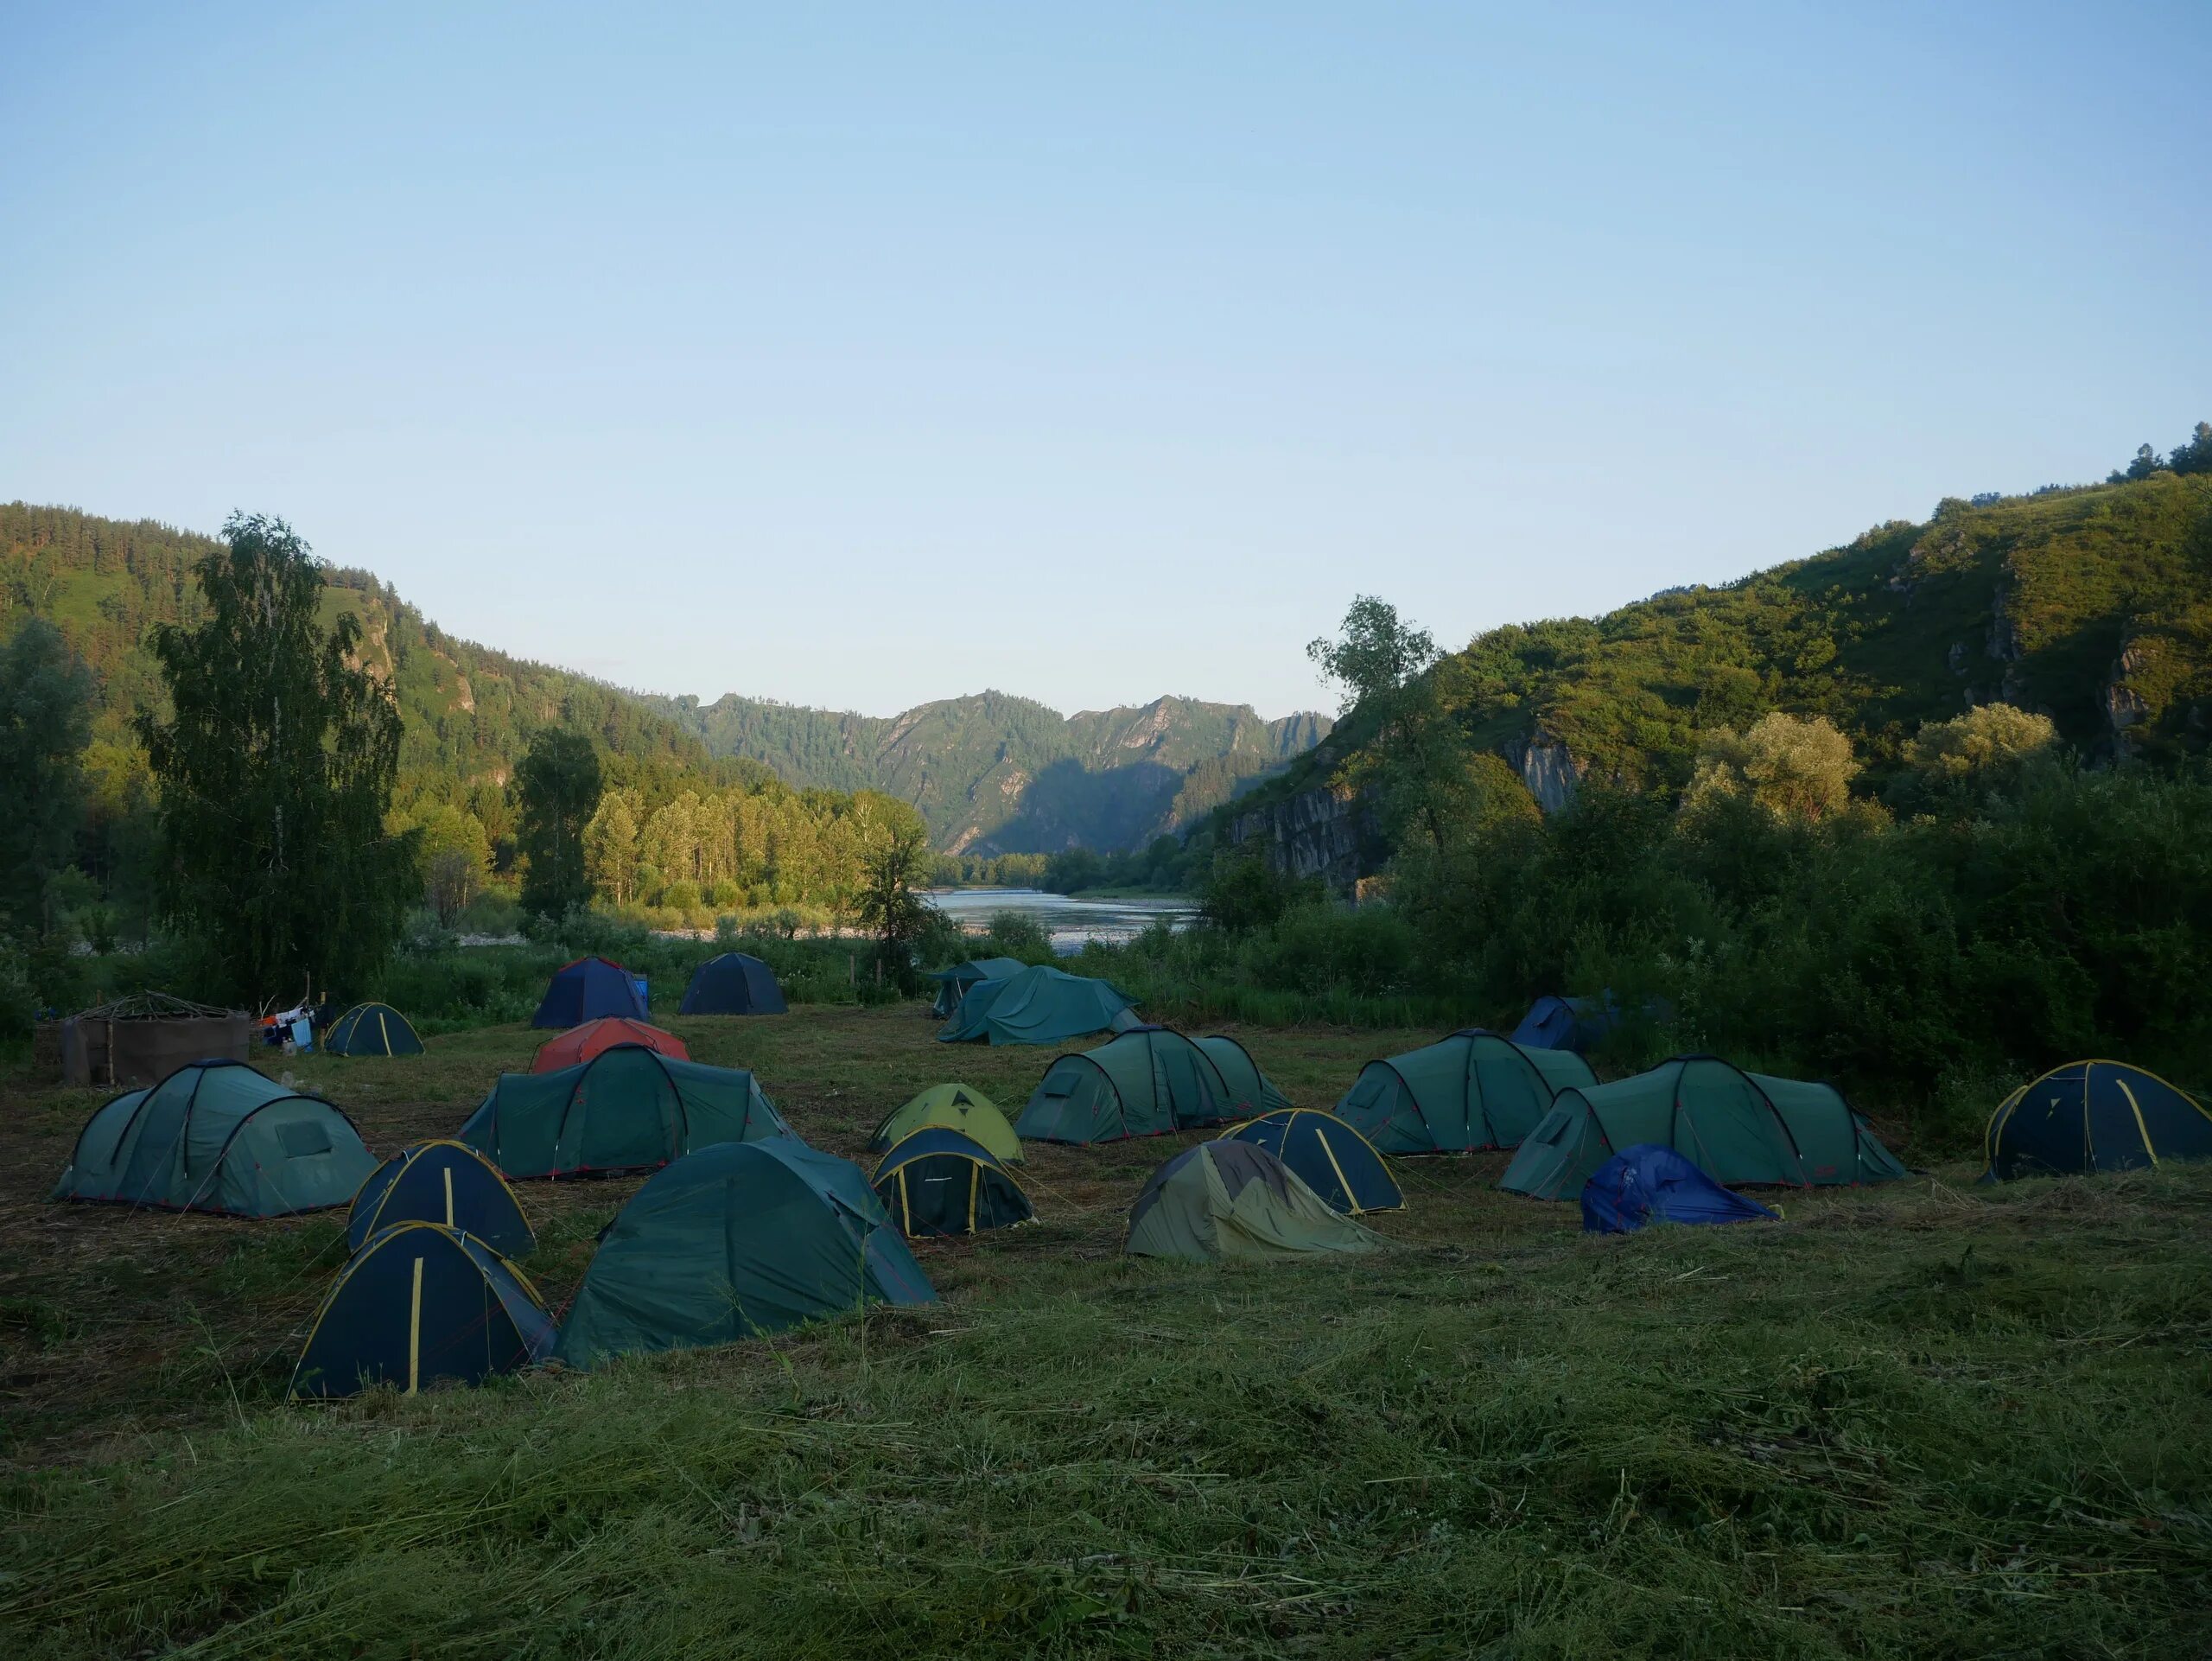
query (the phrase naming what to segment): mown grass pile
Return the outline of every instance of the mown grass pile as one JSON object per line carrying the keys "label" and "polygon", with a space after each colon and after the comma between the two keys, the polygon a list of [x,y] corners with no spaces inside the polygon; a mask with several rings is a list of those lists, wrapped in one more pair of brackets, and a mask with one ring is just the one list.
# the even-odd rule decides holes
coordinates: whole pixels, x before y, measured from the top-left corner
{"label": "mown grass pile", "polygon": [[[2212,1623],[2212,1168],[1977,1189],[1962,1164],[1886,1189],[1784,1197],[1782,1224],[1585,1239],[1573,1209],[1496,1193],[1494,1159],[1401,1161],[1411,1206],[1380,1220],[1395,1250],[1314,1266],[1199,1268],[1122,1257],[1121,1218],[1144,1176],[1179,1141],[1031,1151],[1040,1226],[921,1251],[945,1301],[726,1349],[312,1410],[280,1404],[288,1340],[334,1266],[329,1219],[257,1225],[41,1205],[85,1100],[9,1091],[9,1418],[0,1638],[12,1654],[695,1655],[2088,1655],[2203,1652]],[[912,1011],[812,1009],[777,1021],[678,1022],[696,1053],[753,1066],[804,1135],[846,1155],[912,1086],[952,1075],[1017,1104],[1048,1059],[1040,1052],[946,1050]],[[301,1063],[386,1146],[456,1123],[498,1066],[519,1066],[537,1035],[507,1030],[438,1039],[421,1063]],[[596,1231],[635,1182],[573,1182],[521,1190],[545,1241],[527,1267],[556,1300],[575,1285]],[[1325,1105],[1369,1054],[1418,1036],[1303,1030],[1239,1034],[1294,1100]]]}

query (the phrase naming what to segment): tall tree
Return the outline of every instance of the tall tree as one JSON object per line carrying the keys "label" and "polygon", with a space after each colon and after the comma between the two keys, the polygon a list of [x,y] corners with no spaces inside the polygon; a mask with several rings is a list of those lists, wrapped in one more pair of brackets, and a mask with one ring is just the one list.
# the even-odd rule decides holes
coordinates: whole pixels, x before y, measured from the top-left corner
{"label": "tall tree", "polygon": [[912,947],[928,925],[929,907],[915,890],[928,879],[929,853],[925,830],[918,821],[892,825],[862,856],[862,877],[856,908],[862,924],[876,935],[882,959],[901,977],[912,975]]}
{"label": "tall tree", "polygon": [[359,664],[359,623],[347,612],[327,630],[317,620],[325,571],[302,539],[281,519],[234,513],[224,527],[224,545],[200,560],[196,573],[207,614],[197,626],[159,625],[151,640],[175,713],[166,722],[143,714],[136,723],[159,786],[162,858],[156,899],[164,920],[205,951],[221,993],[257,1001],[296,996],[310,976],[317,986],[350,991],[363,985],[390,957],[417,891],[413,833],[387,834],[385,824],[400,748],[400,717],[390,690]]}
{"label": "tall tree", "polygon": [[0,814],[0,928],[41,937],[51,932],[53,881],[67,864],[74,837],[86,813],[80,758],[89,741],[93,683],[90,671],[52,625],[35,616],[26,620],[0,651],[0,798],[7,804]]}
{"label": "tall tree", "polygon": [[526,911],[556,919],[588,901],[593,890],[586,861],[585,832],[598,806],[603,782],[600,761],[588,736],[566,728],[549,728],[537,734],[514,774],[519,819],[518,847],[527,863],[519,900]]}

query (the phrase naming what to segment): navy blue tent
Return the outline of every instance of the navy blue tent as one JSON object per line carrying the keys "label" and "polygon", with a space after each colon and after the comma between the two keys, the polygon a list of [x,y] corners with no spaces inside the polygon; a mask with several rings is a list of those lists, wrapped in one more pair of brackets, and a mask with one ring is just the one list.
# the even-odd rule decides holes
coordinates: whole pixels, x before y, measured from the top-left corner
{"label": "navy blue tent", "polygon": [[[1608,989],[1594,997],[1541,996],[1536,999],[1510,1036],[1514,1042],[1526,1047],[1585,1053],[1622,1023],[1625,1014],[1618,997]],[[1639,1006],[1641,1014],[1657,1022],[1672,1020],[1673,1007],[1662,999],[1648,998]]]}
{"label": "navy blue tent", "polygon": [[2083,1174],[2156,1166],[2164,1160],[2212,1158],[2212,1115],[2184,1091],[2144,1069],[2113,1060],[2094,1060],[2071,1063],[2052,1070],[2009,1095],[1993,1115],[1986,1131],[1987,1181],[2056,1174]]}
{"label": "navy blue tent", "polygon": [[1776,1219],[1777,1213],[1714,1182],[1694,1163],[1669,1146],[1648,1142],[1635,1145],[1605,1161],[1586,1183],[1581,1196],[1584,1231],[1604,1233],[1632,1231],[1653,1222],[1697,1225],[1723,1224],[1760,1219]]}
{"label": "navy blue tent", "polygon": [[368,1177],[355,1197],[348,1219],[348,1251],[358,1253],[376,1234],[404,1221],[435,1222],[485,1242],[503,1257],[521,1257],[535,1249],[535,1236],[511,1189],[497,1169],[474,1149],[456,1141],[442,1140],[412,1145],[394,1155]]}
{"label": "navy blue tent", "polygon": [[481,1241],[431,1222],[410,1222],[383,1231],[346,1264],[319,1311],[289,1387],[293,1397],[342,1397],[382,1384],[411,1393],[440,1379],[473,1384],[542,1359],[550,1350],[556,1331],[540,1301],[522,1275]]}
{"label": "navy blue tent", "polygon": [[905,1137],[883,1157],[869,1181],[894,1225],[909,1238],[969,1234],[1034,1220],[1030,1200],[998,1158],[982,1145],[955,1129],[927,1126]]}
{"label": "navy blue tent", "polygon": [[1283,1109],[1265,1114],[1224,1133],[1223,1137],[1251,1143],[1278,1157],[1334,1210],[1349,1214],[1400,1208],[1404,1205],[1403,1194],[1382,1155],[1359,1130],[1333,1114],[1306,1110]]}
{"label": "navy blue tent", "polygon": [[680,1015],[765,1015],[785,1013],[788,1006],[771,967],[757,958],[737,952],[726,952],[707,961],[695,971],[681,1002]]}
{"label": "navy blue tent", "polygon": [[621,965],[594,955],[573,961],[555,973],[531,1024],[536,1028],[569,1028],[603,1016],[621,1016],[641,1020],[650,1019],[642,983]]}

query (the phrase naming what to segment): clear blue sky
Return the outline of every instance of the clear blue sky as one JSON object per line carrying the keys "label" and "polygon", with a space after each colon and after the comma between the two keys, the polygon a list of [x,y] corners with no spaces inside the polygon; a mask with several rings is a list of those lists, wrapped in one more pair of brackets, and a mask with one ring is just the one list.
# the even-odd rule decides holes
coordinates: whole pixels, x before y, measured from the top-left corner
{"label": "clear blue sky", "polygon": [[1520,5],[125,5],[9,0],[0,19],[0,494],[213,530],[232,506],[286,515],[331,559],[372,568],[453,631],[649,690],[755,694],[878,712],[993,684],[1073,710],[1179,691],[1283,711],[1323,701],[1300,650],[1359,591],[1380,592],[1453,646],[1496,622],[1602,608],[1676,582],[1720,580],[1931,510],[1938,496],[2099,477],[2146,439],[2167,449],[2212,404],[2212,4],[1531,8]]}

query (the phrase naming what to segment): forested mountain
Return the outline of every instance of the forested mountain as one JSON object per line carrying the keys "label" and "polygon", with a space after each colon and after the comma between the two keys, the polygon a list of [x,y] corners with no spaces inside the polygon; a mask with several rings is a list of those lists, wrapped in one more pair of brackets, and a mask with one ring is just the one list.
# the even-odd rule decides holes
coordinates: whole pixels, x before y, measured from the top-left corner
{"label": "forested mountain", "polygon": [[[397,810],[411,817],[448,805],[476,818],[495,847],[511,829],[506,781],[533,734],[549,724],[572,724],[591,734],[604,754],[608,784],[632,791],[646,810],[684,791],[751,790],[776,777],[795,790],[879,791],[916,803],[940,845],[982,852],[1131,846],[1227,800],[1237,784],[1311,746],[1328,725],[1314,716],[1263,722],[1249,710],[1165,697],[1150,706],[1063,717],[1037,703],[995,693],[924,706],[893,719],[868,719],[727,697],[715,703],[649,697],[449,636],[366,571],[331,570],[325,614],[351,610],[361,618],[363,661],[394,684],[404,722]],[[192,570],[214,541],[151,521],[127,523],[20,502],[0,506],[0,633],[22,610],[51,618],[100,678],[95,768],[110,777],[131,767],[130,715],[161,704],[162,687],[145,636],[155,623],[196,621],[201,602]]]}
{"label": "forested mountain", "polygon": [[1165,697],[1141,708],[1081,712],[1068,718],[1034,701],[994,691],[923,705],[888,719],[835,713],[729,696],[706,705],[693,698],[647,700],[702,739],[713,754],[756,760],[794,784],[841,789],[874,788],[915,804],[925,815],[938,848],[964,853],[1051,851],[1074,847],[1130,848],[1184,824],[1231,799],[1239,785],[1310,749],[1331,728],[1329,718],[1308,713],[1264,722],[1250,709]]}
{"label": "forested mountain", "polygon": [[[2027,497],[1946,500],[1928,522],[1879,525],[1847,545],[1721,586],[1672,589],[1595,619],[1556,620],[1490,630],[1428,671],[1440,706],[1468,751],[1501,756],[1543,807],[1555,810],[1589,780],[1675,788],[1688,781],[1702,734],[1747,726],[1769,710],[1824,716],[1848,736],[1864,769],[1859,789],[1879,792],[1919,724],[2000,700],[2051,717],[2062,739],[2091,758],[2202,752],[2212,736],[2212,476],[2177,450],[2178,473],[2149,466],[2106,486],[2049,489]],[[1372,745],[1374,723],[1356,711],[1320,748],[1268,785],[1236,817],[1234,833],[1272,840],[1282,864],[1345,881],[1372,869],[1385,851],[1356,825],[1356,803],[1326,786]]]}

